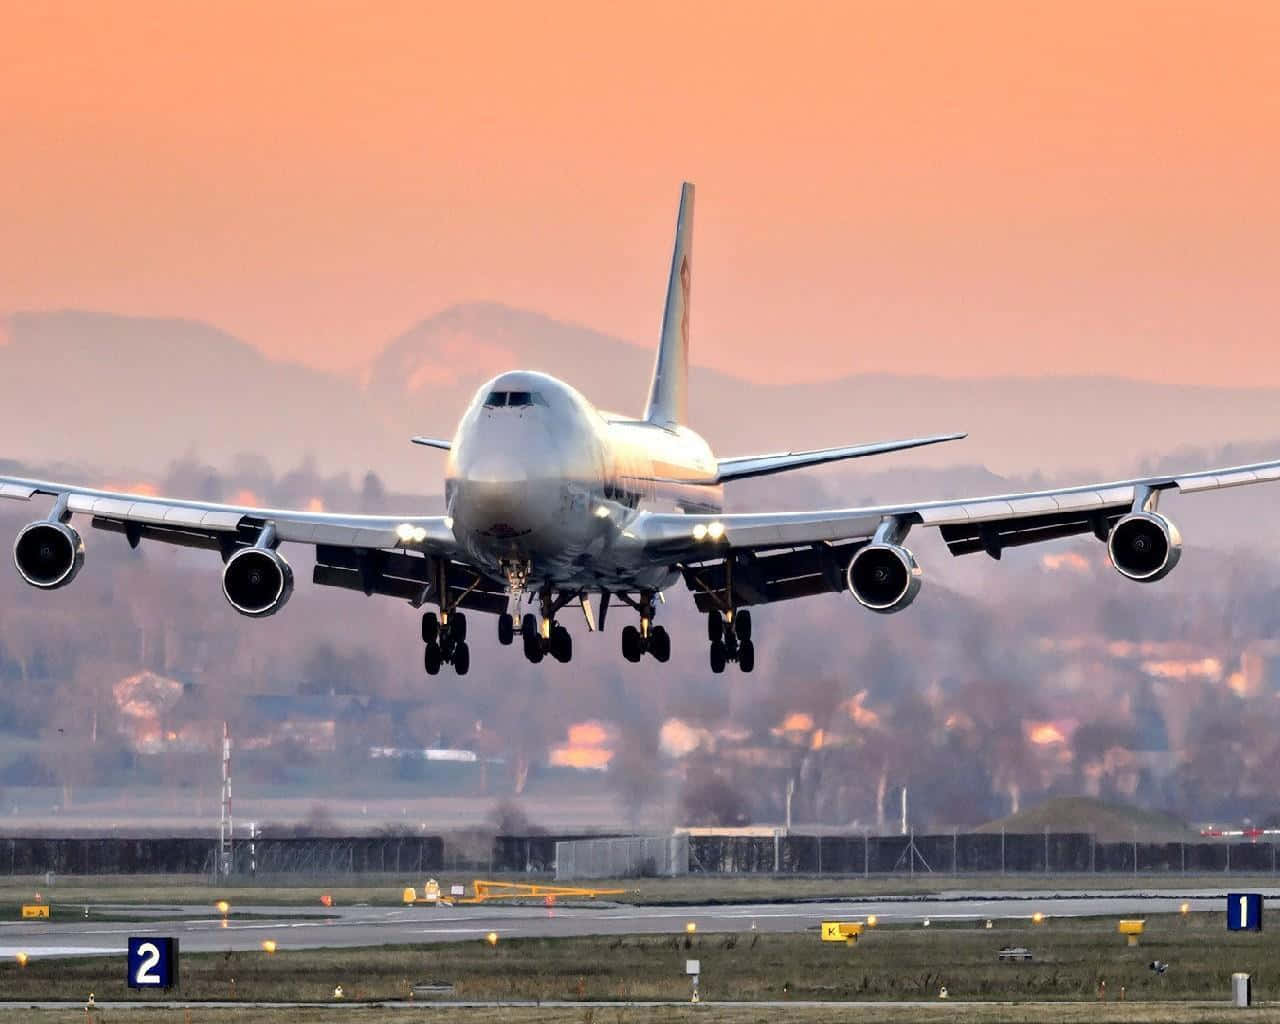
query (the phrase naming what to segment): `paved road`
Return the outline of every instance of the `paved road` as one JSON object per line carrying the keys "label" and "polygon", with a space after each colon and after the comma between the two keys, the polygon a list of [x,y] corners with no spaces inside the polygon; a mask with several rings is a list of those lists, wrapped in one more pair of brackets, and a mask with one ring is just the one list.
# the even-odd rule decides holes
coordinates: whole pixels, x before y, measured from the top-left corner
{"label": "paved road", "polygon": [[[477,940],[493,930],[501,937],[558,937],[601,934],[678,934],[694,921],[699,932],[797,932],[816,928],[822,920],[855,920],[874,914],[884,923],[1028,918],[1036,911],[1052,917],[1087,916],[1119,917],[1178,912],[1184,901],[1195,912],[1224,910],[1226,889],[1180,891],[1091,892],[1079,891],[949,893],[944,895],[816,902],[679,907],[651,907],[610,904],[550,908],[491,904],[453,907],[335,907],[327,919],[301,919],[301,914],[314,915],[320,908],[238,907],[234,910],[266,916],[261,919],[225,922],[216,916],[195,920],[165,920],[166,915],[206,914],[208,907],[149,908],[155,913],[147,923],[96,923],[91,919],[0,922],[0,958],[11,958],[21,951],[33,956],[108,955],[123,953],[130,934],[176,935],[187,952],[257,949],[265,939],[275,940],[280,950]],[[1280,889],[1252,889],[1271,899],[1280,899]]]}

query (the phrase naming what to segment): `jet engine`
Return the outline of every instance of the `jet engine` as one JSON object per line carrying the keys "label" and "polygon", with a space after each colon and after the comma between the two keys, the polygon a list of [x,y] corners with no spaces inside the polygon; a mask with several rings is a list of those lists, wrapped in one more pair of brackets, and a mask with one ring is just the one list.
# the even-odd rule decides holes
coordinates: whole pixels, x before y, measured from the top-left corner
{"label": "jet engine", "polygon": [[34,522],[26,526],[18,533],[14,546],[14,562],[21,577],[30,585],[47,590],[57,589],[70,583],[84,565],[84,545],[79,533],[68,524],[47,520]]}
{"label": "jet engine", "polygon": [[1113,565],[1120,574],[1129,579],[1142,582],[1153,582],[1164,578],[1177,564],[1181,555],[1182,541],[1178,528],[1167,518],[1155,512],[1140,511],[1127,514],[1117,522],[1108,536],[1107,547]]}
{"label": "jet engine", "polygon": [[223,572],[223,589],[226,599],[237,612],[250,617],[264,617],[274,614],[282,608],[292,594],[294,583],[293,571],[287,561],[275,550],[259,547],[246,547],[238,550],[228,559]]}
{"label": "jet engine", "polygon": [[878,613],[891,613],[904,609],[913,602],[920,588],[922,573],[911,551],[902,546],[885,543],[870,543],[857,551],[850,561],[847,572],[848,589],[862,606]]}

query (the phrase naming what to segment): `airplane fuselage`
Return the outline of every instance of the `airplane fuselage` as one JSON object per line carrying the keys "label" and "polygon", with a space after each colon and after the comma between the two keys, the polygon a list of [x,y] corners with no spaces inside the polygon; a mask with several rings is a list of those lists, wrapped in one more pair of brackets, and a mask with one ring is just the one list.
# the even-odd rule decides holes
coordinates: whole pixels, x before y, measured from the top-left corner
{"label": "airplane fuselage", "polygon": [[717,463],[706,441],[687,427],[670,428],[602,413],[570,385],[543,373],[516,371],[497,376],[479,390],[460,420],[446,464],[445,497],[455,537],[475,561],[497,579],[510,579],[513,571],[526,575],[529,587],[551,586],[560,589],[664,589],[677,579],[674,569],[649,565],[628,555],[627,526],[637,514],[649,510],[714,513],[722,510],[723,488],[717,481]]}

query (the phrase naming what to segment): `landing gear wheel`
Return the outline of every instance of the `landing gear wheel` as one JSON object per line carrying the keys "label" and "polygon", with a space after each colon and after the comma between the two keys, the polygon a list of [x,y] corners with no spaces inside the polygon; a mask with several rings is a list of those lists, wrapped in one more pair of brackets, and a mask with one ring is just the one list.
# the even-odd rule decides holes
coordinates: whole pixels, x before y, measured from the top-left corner
{"label": "landing gear wheel", "polygon": [[514,623],[512,615],[508,613],[504,613],[499,616],[498,623],[498,635],[499,643],[504,646],[508,646],[513,643],[514,635]]}
{"label": "landing gear wheel", "polygon": [[529,639],[538,639],[538,625],[536,617],[530,613],[526,613],[523,617],[521,623],[521,634],[527,644]]}
{"label": "landing gear wheel", "polygon": [[440,671],[442,663],[442,654],[439,646],[436,642],[431,642],[426,645],[424,656],[424,667],[427,674],[432,676],[437,675]]}
{"label": "landing gear wheel", "polygon": [[710,665],[713,673],[719,674],[724,672],[726,665],[726,654],[724,645],[722,641],[716,640],[711,643],[710,648]]}
{"label": "landing gear wheel", "polygon": [[734,620],[734,629],[738,640],[744,644],[748,642],[752,639],[752,624],[751,613],[747,610],[743,610],[736,613]]}
{"label": "landing gear wheel", "polygon": [[755,654],[753,642],[750,640],[746,640],[741,643],[738,653],[738,665],[742,672],[749,673],[753,671],[755,660]]}
{"label": "landing gear wheel", "polygon": [[564,627],[558,624],[553,626],[550,638],[550,652],[555,659],[562,663],[568,663],[572,658],[573,649],[571,633]]}
{"label": "landing gear wheel", "polygon": [[461,644],[466,640],[467,632],[467,623],[465,614],[457,612],[450,616],[449,623],[449,628],[451,639],[457,644]]}
{"label": "landing gear wheel", "polygon": [[656,626],[651,629],[649,638],[650,642],[649,647],[650,651],[659,663],[666,663],[670,657],[671,649],[669,635],[663,626]]}
{"label": "landing gear wheel", "polygon": [[453,666],[458,676],[465,676],[469,670],[470,662],[469,646],[464,642],[460,642],[457,646],[453,654]]}
{"label": "landing gear wheel", "polygon": [[422,642],[429,645],[435,643],[439,637],[439,622],[437,616],[434,612],[425,612],[422,617],[421,632]]}
{"label": "landing gear wheel", "polygon": [[641,634],[635,626],[629,625],[622,630],[621,639],[623,657],[629,662],[637,663],[641,660],[642,654]]}
{"label": "landing gear wheel", "polygon": [[707,616],[708,634],[708,640],[713,643],[722,640],[724,632],[724,622],[722,614],[717,609],[709,612]]}
{"label": "landing gear wheel", "polygon": [[543,658],[543,652],[541,643],[541,639],[536,632],[532,635],[525,633],[523,637],[523,648],[527,660],[534,664],[540,663]]}

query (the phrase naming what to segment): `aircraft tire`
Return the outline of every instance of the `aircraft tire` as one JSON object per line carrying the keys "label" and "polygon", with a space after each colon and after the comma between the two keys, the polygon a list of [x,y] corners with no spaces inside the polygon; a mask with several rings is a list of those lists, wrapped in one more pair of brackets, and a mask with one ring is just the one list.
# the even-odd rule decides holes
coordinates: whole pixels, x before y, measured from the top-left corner
{"label": "aircraft tire", "polygon": [[724,622],[722,614],[717,610],[713,610],[707,613],[708,636],[708,640],[713,643],[722,640],[724,631]]}
{"label": "aircraft tire", "polygon": [[625,659],[630,662],[635,663],[639,662],[642,655],[641,636],[639,631],[635,626],[629,625],[622,630],[621,638],[622,652]]}
{"label": "aircraft tire", "polygon": [[557,624],[552,629],[550,641],[551,654],[558,662],[567,663],[571,661],[573,651],[572,636],[566,628]]}
{"label": "aircraft tire", "polygon": [[470,658],[469,647],[465,641],[459,643],[454,651],[453,660],[453,666],[458,676],[464,676],[468,673],[470,665]]}
{"label": "aircraft tire", "polygon": [[526,613],[523,617],[521,623],[521,635],[526,641],[531,638],[538,639],[538,625],[536,617],[531,613]]}
{"label": "aircraft tire", "polygon": [[426,644],[424,656],[424,667],[427,674],[432,676],[437,675],[440,671],[442,660],[442,655],[439,645],[434,642]]}
{"label": "aircraft tire", "polygon": [[541,643],[541,638],[535,633],[532,635],[525,633],[523,637],[523,645],[524,653],[528,661],[534,664],[540,663],[543,658],[543,653]]}
{"label": "aircraft tire", "polygon": [[423,643],[428,644],[436,643],[439,637],[439,621],[437,615],[433,612],[425,612],[422,617],[421,634]]}
{"label": "aircraft tire", "polygon": [[503,613],[499,616],[498,623],[498,635],[499,643],[504,646],[508,646],[512,644],[514,639],[514,621],[512,615],[508,613]]}
{"label": "aircraft tire", "polygon": [[734,627],[735,633],[740,642],[744,644],[748,642],[752,639],[752,619],[750,611],[745,609],[736,613],[734,619]]}
{"label": "aircraft tire", "polygon": [[751,673],[754,668],[755,658],[754,643],[750,640],[746,640],[741,643],[738,654],[738,660],[739,668],[745,673]]}
{"label": "aircraft tire", "polygon": [[669,635],[663,626],[655,626],[650,632],[650,651],[659,663],[665,663],[670,659],[671,647]]}
{"label": "aircraft tire", "polygon": [[716,640],[711,643],[710,648],[710,666],[713,673],[719,674],[724,672],[726,665],[726,654],[724,645],[722,641]]}
{"label": "aircraft tire", "polygon": [[467,635],[467,622],[465,614],[461,612],[456,612],[449,617],[449,629],[451,638],[457,645],[465,642]]}

